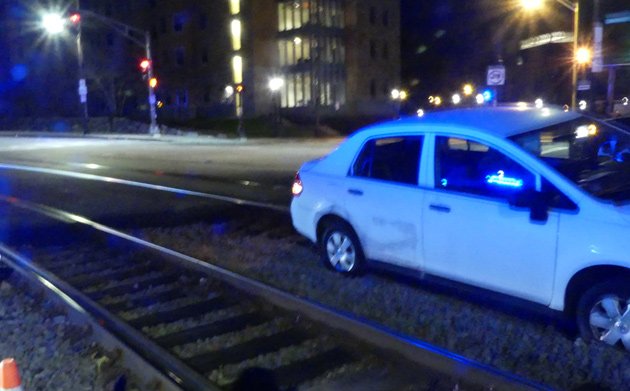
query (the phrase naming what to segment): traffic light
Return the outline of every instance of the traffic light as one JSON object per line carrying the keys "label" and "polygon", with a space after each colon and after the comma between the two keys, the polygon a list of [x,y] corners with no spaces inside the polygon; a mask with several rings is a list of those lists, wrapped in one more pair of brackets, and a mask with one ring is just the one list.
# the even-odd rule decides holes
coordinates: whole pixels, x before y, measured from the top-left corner
{"label": "traffic light", "polygon": [[158,84],[158,79],[154,77],[152,77],[149,81],[149,86],[152,88],[156,88]]}
{"label": "traffic light", "polygon": [[71,14],[70,13],[69,20],[72,25],[76,26],[77,25],[81,22],[81,17],[80,13],[76,12]]}
{"label": "traffic light", "polygon": [[151,66],[151,61],[147,59],[143,59],[139,64],[139,66],[141,70],[143,73],[147,73],[149,69]]}
{"label": "traffic light", "polygon": [[244,90],[244,86],[242,84],[238,84],[235,89],[237,93],[242,93]]}

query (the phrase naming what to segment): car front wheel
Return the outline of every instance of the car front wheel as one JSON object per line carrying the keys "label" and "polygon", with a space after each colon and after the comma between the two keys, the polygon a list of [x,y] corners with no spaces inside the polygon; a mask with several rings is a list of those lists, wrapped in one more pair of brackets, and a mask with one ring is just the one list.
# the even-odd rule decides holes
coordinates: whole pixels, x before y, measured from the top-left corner
{"label": "car front wheel", "polygon": [[330,224],[325,230],[320,242],[320,249],[322,261],[326,267],[350,275],[360,274],[364,267],[364,256],[358,238],[352,229],[346,224],[340,222],[336,222]]}
{"label": "car front wheel", "polygon": [[630,287],[626,280],[612,280],[594,286],[585,293],[578,302],[577,315],[577,323],[582,339],[599,341],[611,345],[620,345],[630,352]]}

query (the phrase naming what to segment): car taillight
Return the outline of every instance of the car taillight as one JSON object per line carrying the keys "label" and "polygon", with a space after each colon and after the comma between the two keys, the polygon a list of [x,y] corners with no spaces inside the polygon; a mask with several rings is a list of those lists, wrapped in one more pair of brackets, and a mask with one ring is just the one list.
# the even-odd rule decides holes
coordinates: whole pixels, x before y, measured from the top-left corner
{"label": "car taillight", "polygon": [[302,193],[303,189],[302,181],[301,181],[299,173],[296,173],[296,175],[293,182],[292,189],[292,193],[294,197],[297,197]]}

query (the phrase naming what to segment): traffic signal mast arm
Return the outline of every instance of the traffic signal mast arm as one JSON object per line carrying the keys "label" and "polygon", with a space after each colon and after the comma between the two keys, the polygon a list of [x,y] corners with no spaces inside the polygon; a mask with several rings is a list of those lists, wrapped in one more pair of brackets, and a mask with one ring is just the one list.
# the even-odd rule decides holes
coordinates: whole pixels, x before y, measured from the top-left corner
{"label": "traffic signal mast arm", "polygon": [[156,100],[154,88],[154,83],[150,81],[154,79],[153,70],[153,61],[151,51],[151,44],[149,32],[126,24],[113,19],[88,10],[80,10],[79,19],[83,16],[92,18],[99,21],[108,26],[131,41],[144,48],[146,53],[146,61],[148,62],[146,70],[147,78],[149,81],[148,86],[149,92],[150,124],[150,134],[160,134],[157,125]]}

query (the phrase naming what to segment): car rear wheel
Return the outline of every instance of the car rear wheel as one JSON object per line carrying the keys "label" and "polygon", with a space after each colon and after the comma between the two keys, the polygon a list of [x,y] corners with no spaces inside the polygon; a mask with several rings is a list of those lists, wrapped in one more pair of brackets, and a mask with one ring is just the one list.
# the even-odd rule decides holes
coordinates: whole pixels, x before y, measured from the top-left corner
{"label": "car rear wheel", "polygon": [[583,339],[588,341],[592,340],[601,342],[611,345],[623,347],[630,352],[630,287],[626,280],[611,280],[594,286],[585,293],[578,302],[577,313],[577,322],[580,333]]}
{"label": "car rear wheel", "polygon": [[320,241],[320,249],[322,261],[326,267],[348,275],[353,275],[358,274],[363,270],[365,262],[363,253],[358,238],[352,229],[346,224],[339,222],[334,222],[327,226]]}

